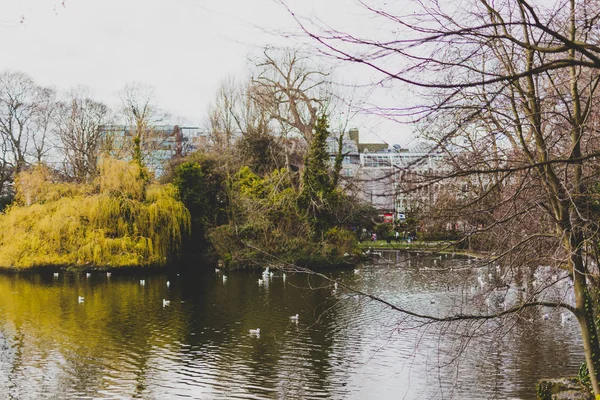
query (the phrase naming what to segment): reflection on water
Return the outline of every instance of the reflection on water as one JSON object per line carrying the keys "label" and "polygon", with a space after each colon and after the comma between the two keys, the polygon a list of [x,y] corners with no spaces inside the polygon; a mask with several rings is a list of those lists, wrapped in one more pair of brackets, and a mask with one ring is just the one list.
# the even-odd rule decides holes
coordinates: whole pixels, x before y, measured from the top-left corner
{"label": "reflection on water", "polygon": [[[426,324],[371,300],[357,296],[318,277],[288,273],[285,282],[280,272],[258,285],[259,273],[229,273],[226,281],[219,275],[121,275],[60,273],[57,278],[51,273],[0,276],[0,392],[13,399],[64,398],[194,398],[198,399],[231,398],[422,399],[534,398],[534,383],[540,378],[575,373],[583,359],[577,325],[571,320],[562,324],[560,315],[546,310],[529,310],[517,319]],[[442,316],[452,313],[471,314],[499,310],[527,295],[527,290],[491,290],[494,270],[485,270],[486,281],[480,284],[482,271],[471,268],[466,260],[426,257],[391,253],[387,262],[361,267],[359,271],[331,271],[326,274],[412,311]],[[250,335],[248,330],[260,328],[260,335]],[[550,312],[550,319],[544,320],[541,314]],[[298,323],[289,317],[298,313]]]}

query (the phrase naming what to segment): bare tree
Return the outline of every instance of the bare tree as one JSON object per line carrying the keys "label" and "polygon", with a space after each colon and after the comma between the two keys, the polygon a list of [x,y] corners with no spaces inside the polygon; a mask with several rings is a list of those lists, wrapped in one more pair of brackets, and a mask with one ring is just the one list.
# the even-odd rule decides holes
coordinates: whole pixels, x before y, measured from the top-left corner
{"label": "bare tree", "polygon": [[[153,87],[135,82],[126,85],[121,92],[122,111],[125,119],[129,125],[128,131],[131,135],[132,139],[130,145],[131,157],[142,166],[145,159],[151,156],[153,150],[160,146],[161,141],[165,139],[155,132],[155,127],[166,120],[167,114],[157,106]],[[122,143],[123,147],[127,148],[126,143]]]}
{"label": "bare tree", "polygon": [[218,89],[214,103],[209,106],[208,114],[209,130],[211,137],[212,144],[218,149],[225,149],[232,144],[236,132],[240,131],[242,123],[240,105],[244,100],[242,97],[242,91],[239,85],[231,77],[222,81]]}
{"label": "bare tree", "polygon": [[58,103],[55,128],[57,137],[60,142],[60,150],[66,158],[66,175],[79,182],[83,182],[94,176],[96,172],[96,163],[102,139],[101,127],[109,122],[109,108],[104,104],[93,100],[86,89],[78,88],[71,90],[66,100]]}
{"label": "bare tree", "polygon": [[255,61],[257,74],[252,80],[255,86],[252,93],[258,103],[269,112],[271,119],[276,121],[282,125],[282,131],[286,132],[292,129],[310,143],[319,114],[325,109],[330,97],[328,74],[320,67],[311,62],[308,56],[302,54],[300,50],[268,48],[264,50],[262,57]]}
{"label": "bare tree", "polygon": [[44,157],[48,150],[48,143],[47,136],[49,129],[55,94],[52,89],[43,88],[36,84],[28,75],[18,72],[5,71],[0,74],[0,142],[3,150],[0,165],[0,191],[4,184],[9,181],[32,161],[41,161]]}
{"label": "bare tree", "polygon": [[[530,0],[472,0],[458,4],[424,0],[414,4],[407,14],[398,13],[391,2],[376,6],[361,2],[377,22],[391,29],[379,31],[382,37],[362,37],[352,33],[303,25],[304,30],[322,45],[323,50],[336,58],[364,65],[382,74],[382,81],[410,86],[417,100],[411,105],[378,110],[389,117],[415,117],[426,137],[435,143],[435,150],[444,154],[444,168],[435,176],[422,174],[414,179],[423,186],[442,183],[457,186],[466,183],[469,189],[462,198],[455,193],[451,204],[441,204],[437,216],[468,224],[469,239],[496,238],[494,256],[486,262],[502,261],[506,266],[499,279],[501,284],[513,287],[519,283],[518,266],[552,265],[558,272],[542,282],[533,278],[527,295],[498,312],[479,315],[417,316],[434,321],[485,320],[518,314],[531,307],[544,306],[562,308],[574,314],[580,326],[586,360],[594,393],[600,396],[600,345],[597,332],[599,306],[596,295],[599,280],[598,261],[598,221],[600,217],[596,206],[598,169],[595,160],[600,154],[598,123],[598,85],[600,81],[600,49],[597,45],[600,4],[588,1],[564,0],[541,2]],[[574,303],[565,298],[552,298],[548,291],[564,282],[562,271],[568,272],[575,295]],[[404,308],[396,307],[400,311],[412,313]]]}
{"label": "bare tree", "polygon": [[34,161],[40,163],[46,160],[52,149],[51,145],[53,121],[56,111],[57,104],[55,90],[48,88],[40,88],[40,93],[37,104],[37,109],[33,121],[35,133],[32,138],[32,147],[30,151]]}
{"label": "bare tree", "polygon": [[[282,153],[285,157],[285,165],[289,171],[290,159],[286,135],[279,132],[280,125],[272,120],[270,111],[261,100],[261,96],[256,93],[262,89],[255,82],[249,81],[237,83],[234,79],[230,78],[223,81],[217,93],[215,102],[209,109],[209,127],[212,137],[212,145],[219,151],[239,151],[242,160],[251,164],[257,172],[275,169],[283,166],[279,161],[280,149],[284,149]],[[235,149],[231,146],[236,143]]]}

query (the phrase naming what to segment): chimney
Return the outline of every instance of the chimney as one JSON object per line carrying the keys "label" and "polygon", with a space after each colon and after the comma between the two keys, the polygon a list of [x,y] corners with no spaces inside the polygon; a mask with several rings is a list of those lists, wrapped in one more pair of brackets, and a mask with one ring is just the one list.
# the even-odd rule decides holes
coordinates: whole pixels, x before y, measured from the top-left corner
{"label": "chimney", "polygon": [[356,128],[352,128],[348,130],[349,138],[354,141],[358,146],[359,142],[359,130]]}

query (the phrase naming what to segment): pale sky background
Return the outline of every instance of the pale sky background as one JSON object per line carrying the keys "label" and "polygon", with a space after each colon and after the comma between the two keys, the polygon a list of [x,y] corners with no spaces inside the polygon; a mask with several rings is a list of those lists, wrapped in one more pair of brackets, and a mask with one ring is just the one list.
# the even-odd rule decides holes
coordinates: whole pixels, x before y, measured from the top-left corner
{"label": "pale sky background", "polygon": [[[63,90],[79,85],[87,86],[94,97],[112,106],[118,105],[118,92],[128,82],[137,81],[154,86],[158,105],[190,125],[203,126],[208,106],[213,100],[220,81],[230,76],[242,78],[249,72],[248,55],[257,54],[266,44],[296,46],[294,39],[285,39],[280,32],[297,30],[297,25],[284,7],[272,0],[64,0],[0,0],[0,35],[4,38],[0,58],[0,70],[8,69],[25,72],[40,84]],[[299,15],[312,18],[317,17],[341,30],[368,27],[369,19],[366,13],[352,4],[352,0],[287,0],[288,5]],[[412,126],[390,123],[378,118],[362,116],[352,121],[350,125],[360,128],[361,140],[404,144],[412,141]],[[374,80],[373,72],[341,67],[338,77],[346,82]],[[369,101],[377,104],[377,96]]]}

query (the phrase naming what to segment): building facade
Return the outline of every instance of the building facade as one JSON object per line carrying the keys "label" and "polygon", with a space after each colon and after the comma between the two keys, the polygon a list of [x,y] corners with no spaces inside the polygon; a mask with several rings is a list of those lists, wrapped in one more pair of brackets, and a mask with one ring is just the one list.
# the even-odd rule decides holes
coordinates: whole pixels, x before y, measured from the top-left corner
{"label": "building facade", "polygon": [[[351,191],[364,201],[372,205],[383,215],[392,214],[395,219],[404,219],[407,214],[433,205],[437,199],[439,184],[427,180],[442,168],[442,155],[431,150],[430,146],[419,144],[410,148],[403,148],[397,145],[390,147],[386,144],[372,143],[360,143],[357,130],[351,130],[347,136],[342,141],[342,152],[344,156],[341,173],[341,183],[347,190]],[[339,141],[333,136],[328,142],[328,148],[332,161],[337,153]]]}
{"label": "building facade", "polygon": [[[162,176],[168,163],[175,158],[184,156],[190,152],[202,147],[207,140],[207,134],[196,127],[182,127],[178,125],[159,125],[150,127],[142,133],[141,138],[142,160],[147,168],[158,177]],[[122,159],[131,159],[133,152],[133,142],[137,132],[136,127],[124,125],[106,125],[101,127],[103,147],[111,156]]]}

